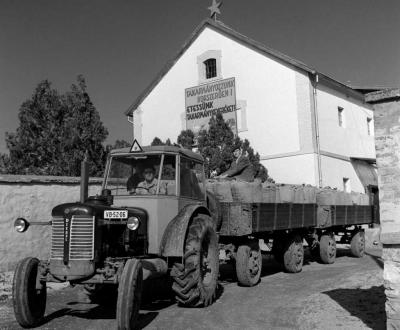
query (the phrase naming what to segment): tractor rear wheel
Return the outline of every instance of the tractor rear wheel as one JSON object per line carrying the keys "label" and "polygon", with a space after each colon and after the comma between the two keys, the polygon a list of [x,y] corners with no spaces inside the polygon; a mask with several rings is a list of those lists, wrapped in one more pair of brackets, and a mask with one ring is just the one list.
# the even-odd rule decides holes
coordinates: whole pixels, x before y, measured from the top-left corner
{"label": "tractor rear wheel", "polygon": [[331,264],[335,262],[336,256],[336,242],[333,234],[325,234],[321,236],[320,241],[320,256],[322,263],[329,264]]}
{"label": "tractor rear wheel", "polygon": [[46,299],[47,295],[46,290],[46,283],[40,283],[37,288],[37,280],[39,261],[37,258],[28,257],[20,261],[16,269],[14,274],[12,291],[13,295],[13,306],[16,320],[22,327],[27,328],[38,326],[44,315],[46,306]]}
{"label": "tractor rear wheel", "polygon": [[359,231],[352,237],[351,242],[351,254],[356,257],[360,258],[364,256],[365,252],[365,235],[364,231]]}
{"label": "tractor rear wheel", "polygon": [[261,273],[262,267],[262,259],[261,252],[258,241],[256,242],[239,246],[236,255],[236,272],[239,284],[249,287],[256,285],[259,281]]}
{"label": "tractor rear wheel", "polygon": [[219,268],[218,251],[218,242],[216,233],[213,226],[211,218],[207,215],[199,214],[194,218],[187,231],[185,242],[185,247],[183,259],[183,264],[175,263],[171,271],[171,275],[174,281],[172,288],[176,295],[176,299],[181,305],[188,306],[208,306],[214,300],[216,292]]}
{"label": "tractor rear wheel", "polygon": [[285,270],[290,273],[299,273],[302,269],[304,257],[303,238],[299,235],[295,235],[290,237],[288,241],[284,250],[283,259],[283,265]]}
{"label": "tractor rear wheel", "polygon": [[118,330],[125,330],[134,329],[139,315],[143,284],[143,272],[141,262],[137,259],[130,259],[125,263],[118,288],[118,293],[116,315]]}

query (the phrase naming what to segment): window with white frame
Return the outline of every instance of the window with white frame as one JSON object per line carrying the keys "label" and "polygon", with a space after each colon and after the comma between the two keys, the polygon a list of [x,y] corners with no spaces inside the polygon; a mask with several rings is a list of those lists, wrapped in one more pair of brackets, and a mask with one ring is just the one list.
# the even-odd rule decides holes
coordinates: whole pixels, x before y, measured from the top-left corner
{"label": "window with white frame", "polygon": [[198,72],[199,78],[199,84],[202,84],[208,82],[208,80],[213,80],[222,79],[221,68],[221,50],[208,50],[203,53],[197,57]]}
{"label": "window with white frame", "polygon": [[351,191],[350,179],[348,178],[343,178],[343,191],[347,193],[350,193]]}
{"label": "window with white frame", "polygon": [[371,117],[367,117],[367,129],[368,135],[373,135],[372,119]]}
{"label": "window with white frame", "polygon": [[345,125],[345,119],[344,108],[342,107],[338,107],[338,123],[339,127],[343,127],[344,129]]}

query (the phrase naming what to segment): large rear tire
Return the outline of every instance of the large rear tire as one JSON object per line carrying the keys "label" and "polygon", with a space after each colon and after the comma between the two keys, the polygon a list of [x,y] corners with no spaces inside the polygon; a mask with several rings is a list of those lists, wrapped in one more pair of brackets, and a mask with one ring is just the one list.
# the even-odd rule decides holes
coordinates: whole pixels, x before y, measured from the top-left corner
{"label": "large rear tire", "polygon": [[293,235],[288,241],[284,251],[283,258],[283,265],[285,270],[290,273],[297,273],[301,271],[303,266],[304,254],[303,241],[302,237],[298,235]]}
{"label": "large rear tire", "polygon": [[334,237],[333,234],[325,234],[321,236],[320,243],[320,258],[323,264],[331,264],[335,262],[336,256],[336,242]]}
{"label": "large rear tire", "polygon": [[352,237],[351,244],[351,254],[356,257],[360,258],[364,256],[365,252],[365,235],[364,231],[359,231]]}
{"label": "large rear tire", "polygon": [[262,267],[262,259],[261,252],[258,241],[253,243],[241,245],[238,248],[236,255],[236,272],[239,284],[249,287],[256,285],[259,281],[261,273]]}
{"label": "large rear tire", "polygon": [[143,272],[141,262],[137,259],[129,259],[126,263],[123,270],[118,289],[117,307],[116,312],[117,325],[119,330],[125,330],[134,329],[138,318],[141,300],[143,283]]}
{"label": "large rear tire", "polygon": [[194,306],[207,306],[211,304],[215,298],[219,268],[218,251],[218,240],[210,217],[199,213],[193,220],[189,227],[185,241],[185,247],[183,260],[183,264],[175,263],[171,271],[171,275],[174,281],[172,288],[176,295],[176,299],[181,305],[193,307]]}
{"label": "large rear tire", "polygon": [[37,288],[37,280],[39,261],[37,258],[28,257],[20,261],[16,269],[14,274],[12,291],[13,295],[13,306],[16,320],[23,328],[28,328],[37,326],[43,318],[45,312],[47,295],[46,290],[46,283],[40,283],[40,288]]}

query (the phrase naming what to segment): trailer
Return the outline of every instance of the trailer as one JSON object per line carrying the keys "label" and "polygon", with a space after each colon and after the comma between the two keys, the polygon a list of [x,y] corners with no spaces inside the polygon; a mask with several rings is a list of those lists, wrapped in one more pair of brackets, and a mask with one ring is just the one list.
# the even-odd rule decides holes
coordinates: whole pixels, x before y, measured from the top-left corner
{"label": "trailer", "polygon": [[[220,249],[224,250],[225,260],[235,261],[237,279],[242,286],[252,286],[258,283],[262,270],[262,259],[259,239],[272,243],[271,251],[276,261],[282,264],[285,271],[295,273],[302,271],[304,256],[304,243],[306,241],[313,258],[324,264],[333,264],[336,257],[336,243],[350,244],[351,254],[355,257],[362,257],[365,252],[365,240],[364,229],[365,225],[371,225],[377,222],[377,197],[372,193],[373,189],[369,189],[370,194],[362,196],[366,205],[349,204],[343,205],[338,204],[324,205],[318,203],[268,202],[258,202],[218,201],[219,225],[219,237]],[[330,193],[333,197],[339,196],[350,199],[350,194],[331,189]]]}

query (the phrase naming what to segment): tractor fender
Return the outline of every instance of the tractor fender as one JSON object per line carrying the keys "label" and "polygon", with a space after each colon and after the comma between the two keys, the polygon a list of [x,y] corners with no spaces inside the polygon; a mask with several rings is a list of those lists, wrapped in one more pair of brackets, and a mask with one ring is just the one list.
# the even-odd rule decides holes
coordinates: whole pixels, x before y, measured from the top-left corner
{"label": "tractor fender", "polygon": [[188,227],[193,218],[198,214],[205,214],[210,216],[210,212],[204,205],[200,204],[189,204],[182,208],[177,215],[170,221],[165,230],[161,241],[160,250],[160,255],[164,257],[182,257],[183,255],[185,240]]}

